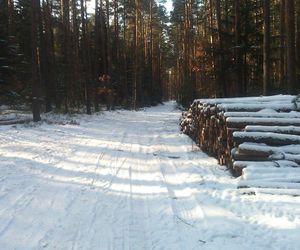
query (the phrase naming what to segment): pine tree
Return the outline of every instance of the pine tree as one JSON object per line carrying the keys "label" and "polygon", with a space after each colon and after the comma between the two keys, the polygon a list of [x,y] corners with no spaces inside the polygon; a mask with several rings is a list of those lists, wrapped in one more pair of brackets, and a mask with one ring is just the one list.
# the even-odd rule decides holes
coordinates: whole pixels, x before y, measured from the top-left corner
{"label": "pine tree", "polygon": [[31,3],[31,33],[32,55],[32,104],[33,122],[37,122],[41,120],[40,115],[40,78],[39,71],[40,73],[39,57],[38,53],[39,49],[38,40],[38,31],[39,17],[40,1],[38,0],[32,0]]}
{"label": "pine tree", "polygon": [[264,0],[264,48],[263,55],[264,59],[263,66],[263,81],[264,79],[263,88],[263,94],[267,96],[270,92],[270,72],[271,74],[270,56],[271,50],[270,52],[271,47],[270,26],[270,0]]}
{"label": "pine tree", "polygon": [[286,35],[287,57],[287,78],[288,92],[291,94],[295,94],[297,89],[296,70],[296,60],[295,56],[296,52],[295,47],[295,10],[294,1],[290,1],[286,0],[285,3],[285,10],[286,16],[285,14],[286,24]]}

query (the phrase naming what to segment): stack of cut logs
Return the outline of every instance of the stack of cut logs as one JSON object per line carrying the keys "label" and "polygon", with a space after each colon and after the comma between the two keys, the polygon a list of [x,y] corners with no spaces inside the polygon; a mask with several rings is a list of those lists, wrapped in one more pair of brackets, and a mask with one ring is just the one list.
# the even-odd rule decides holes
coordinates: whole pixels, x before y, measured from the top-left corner
{"label": "stack of cut logs", "polygon": [[1,111],[0,109],[0,126],[3,125],[11,125],[16,124],[27,123],[31,121],[32,119],[32,115],[27,113],[21,112],[14,110],[7,110]]}
{"label": "stack of cut logs", "polygon": [[[243,179],[257,181],[258,177],[265,179],[256,186],[274,186],[276,182],[280,186],[278,183],[289,182],[289,185],[282,185],[286,187],[294,183],[293,187],[300,186],[300,168],[295,169],[300,166],[300,111],[300,96],[282,95],[276,96],[215,99],[199,99],[194,101],[187,112],[184,113],[181,122],[181,130],[188,135],[200,146],[202,150],[214,156],[218,159],[220,164],[225,165],[237,176],[243,175]],[[284,173],[293,173],[288,179]],[[262,184],[262,183],[273,183],[270,185]],[[282,171],[283,168],[287,170],[286,172]],[[249,186],[246,183],[242,185]]]}

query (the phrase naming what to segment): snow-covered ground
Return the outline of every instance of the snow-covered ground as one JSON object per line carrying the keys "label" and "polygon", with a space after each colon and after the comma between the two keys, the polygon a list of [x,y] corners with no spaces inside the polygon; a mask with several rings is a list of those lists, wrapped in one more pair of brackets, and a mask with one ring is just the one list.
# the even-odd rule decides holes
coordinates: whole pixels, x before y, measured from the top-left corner
{"label": "snow-covered ground", "polygon": [[180,134],[178,126],[180,111],[176,110],[174,101],[163,105],[137,112],[131,111],[117,111],[91,116],[79,116],[75,119],[81,124],[74,122],[65,122],[43,123],[36,126],[30,125],[4,126],[0,127],[0,249],[138,249],[188,249],[300,249],[300,196],[272,195],[265,189],[237,189],[237,181],[212,158],[201,152],[186,135]]}

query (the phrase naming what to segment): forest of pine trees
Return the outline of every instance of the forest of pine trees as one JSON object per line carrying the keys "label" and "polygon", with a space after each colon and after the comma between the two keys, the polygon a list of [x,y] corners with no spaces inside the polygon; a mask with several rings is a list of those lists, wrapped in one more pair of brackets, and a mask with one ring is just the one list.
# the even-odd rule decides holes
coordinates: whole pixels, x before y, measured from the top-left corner
{"label": "forest of pine trees", "polygon": [[204,0],[200,1],[186,0],[174,0],[174,9],[171,15],[171,23],[169,36],[173,50],[174,63],[172,67],[173,83],[176,87],[176,98],[184,104],[188,104],[194,97],[229,97],[236,96],[267,95],[279,93],[285,93],[298,94],[300,87],[299,81],[300,65],[300,1],[266,0],[262,1],[254,0]]}
{"label": "forest of pine trees", "polygon": [[295,0],[243,0],[173,0],[173,9],[169,14],[164,5],[165,1],[143,0],[0,0],[0,104],[25,104],[32,105],[34,120],[39,120],[41,111],[49,112],[54,109],[59,112],[68,112],[84,108],[86,113],[96,112],[105,104],[109,110],[115,106],[136,109],[143,106],[154,105],[166,99],[175,99],[186,106],[196,97],[221,97],[263,95],[282,93],[298,94],[300,87],[300,2]]}

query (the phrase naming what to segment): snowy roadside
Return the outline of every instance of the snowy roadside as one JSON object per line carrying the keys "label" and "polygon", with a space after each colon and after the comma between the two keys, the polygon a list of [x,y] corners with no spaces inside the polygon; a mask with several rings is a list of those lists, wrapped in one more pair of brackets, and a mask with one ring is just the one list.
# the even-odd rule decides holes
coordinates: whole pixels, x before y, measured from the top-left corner
{"label": "snowy roadside", "polygon": [[67,117],[47,117],[53,124],[43,123],[36,126],[20,125],[0,127],[0,249],[189,249],[300,249],[300,197],[289,195],[270,195],[270,189],[236,189],[237,181],[212,158],[199,151],[187,136],[179,133],[178,122],[181,112],[175,109],[175,102],[170,102],[163,105],[137,112],[131,111],[106,112],[102,115]]}

